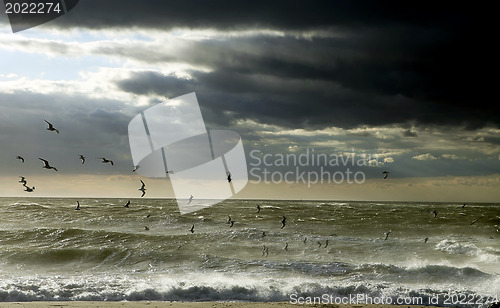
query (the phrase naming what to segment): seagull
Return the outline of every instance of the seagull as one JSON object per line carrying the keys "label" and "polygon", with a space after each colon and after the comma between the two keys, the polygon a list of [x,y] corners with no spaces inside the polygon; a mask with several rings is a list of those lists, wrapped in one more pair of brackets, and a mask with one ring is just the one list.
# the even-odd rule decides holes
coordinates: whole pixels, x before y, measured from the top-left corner
{"label": "seagull", "polygon": [[231,183],[232,179],[231,178],[231,174],[228,170],[227,175],[228,184],[229,183]]}
{"label": "seagull", "polygon": [[18,182],[21,183],[23,184],[24,187],[27,183],[27,182],[25,178],[26,177],[20,176],[18,176],[22,179]]}
{"label": "seagull", "polygon": [[24,164],[24,160],[25,161],[23,157],[18,155],[16,158],[17,159],[21,160]]}
{"label": "seagull", "polygon": [[259,213],[261,209],[260,205],[258,203],[257,205],[257,213]]}
{"label": "seagull", "polygon": [[319,241],[317,242],[319,246],[319,249],[322,245],[323,244]]}
{"label": "seagull", "polygon": [[462,207],[463,208],[467,207],[466,206],[466,203],[464,203]]}
{"label": "seagull", "polygon": [[132,171],[132,172],[136,172],[140,167],[140,165],[135,165],[133,170]]}
{"label": "seagull", "polygon": [[286,224],[285,225],[286,217],[284,216],[282,216],[283,218],[281,222],[282,224],[281,229],[283,229],[284,228]]}
{"label": "seagull", "polygon": [[389,235],[392,231],[393,230],[389,230],[389,231],[385,233],[385,237],[384,240],[387,240],[389,236]]}
{"label": "seagull", "polygon": [[48,169],[54,169],[55,171],[59,171],[54,167],[50,166],[48,161],[42,158],[38,158],[44,162],[44,164],[43,168]]}
{"label": "seagull", "polygon": [[470,225],[474,225],[477,221],[477,219],[475,220],[473,220]]}
{"label": "seagull", "polygon": [[149,231],[150,230],[148,226],[144,226],[144,229],[145,231]]}
{"label": "seagull", "polygon": [[36,189],[35,188],[34,186],[30,188],[30,187],[24,185],[26,193],[27,192],[32,192]]}
{"label": "seagull", "polygon": [[232,220],[230,216],[228,216],[228,219],[227,224],[230,224],[230,228],[232,228],[234,224],[235,221]]}
{"label": "seagull", "polygon": [[194,224],[193,224],[190,230],[191,233],[194,233]]}
{"label": "seagull", "polygon": [[46,120],[44,120],[48,125],[48,126],[47,130],[52,131],[57,131],[55,132],[59,133],[59,130],[55,129],[57,128],[54,128],[53,124],[52,124]]}
{"label": "seagull", "polygon": [[324,248],[326,248],[328,245],[329,244],[329,240],[326,240]]}
{"label": "seagull", "polygon": [[307,239],[307,237],[305,237],[303,241],[304,245],[306,243]]}
{"label": "seagull", "polygon": [[77,205],[75,209],[76,210],[80,210],[80,206],[79,201],[77,201]]}
{"label": "seagull", "polygon": [[141,179],[140,181],[142,184],[141,188],[137,189],[143,192],[142,193],[141,197],[142,197],[144,196],[146,192],[145,184]]}
{"label": "seagull", "polygon": [[288,251],[288,243],[286,243],[285,247],[283,249],[286,251]]}
{"label": "seagull", "polygon": [[262,237],[263,239],[266,235],[265,231],[263,231],[262,233]]}
{"label": "seagull", "polygon": [[109,160],[103,157],[101,157],[102,163],[111,163],[109,164],[114,165],[113,161],[111,160]]}
{"label": "seagull", "polygon": [[84,164],[85,162],[85,157],[83,155],[79,155],[79,159],[81,160],[81,164]]}
{"label": "seagull", "polygon": [[436,218],[438,214],[439,213],[435,210],[432,211],[432,212],[434,215],[433,219],[434,218]]}
{"label": "seagull", "polygon": [[263,256],[264,256],[264,253],[267,257],[269,252],[268,250],[268,246],[267,248],[264,244],[263,246],[262,255]]}
{"label": "seagull", "polygon": [[390,172],[386,171],[381,172],[384,174],[384,179],[388,179],[387,178]]}
{"label": "seagull", "polygon": [[126,204],[125,203],[124,207],[129,208],[130,202],[130,200],[128,200]]}
{"label": "seagull", "polygon": [[188,198],[188,203],[186,204],[190,204],[192,201],[194,197],[191,195],[190,196],[189,200]]}
{"label": "seagull", "polygon": [[429,239],[427,236],[424,240],[424,243],[427,243]]}

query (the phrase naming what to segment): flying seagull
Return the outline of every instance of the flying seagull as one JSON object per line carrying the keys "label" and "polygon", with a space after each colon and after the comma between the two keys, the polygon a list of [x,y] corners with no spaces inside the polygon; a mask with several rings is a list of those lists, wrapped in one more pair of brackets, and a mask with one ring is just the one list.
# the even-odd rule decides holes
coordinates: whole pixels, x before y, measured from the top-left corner
{"label": "flying seagull", "polygon": [[111,160],[109,160],[103,157],[101,157],[102,163],[111,163],[109,164],[114,165],[113,161]]}
{"label": "flying seagull", "polygon": [[258,203],[257,205],[257,213],[259,213],[261,209],[260,205]]}
{"label": "flying seagull", "polygon": [[17,159],[21,160],[24,164],[25,161],[23,157],[18,155],[16,158]]}
{"label": "flying seagull", "polygon": [[191,233],[194,233],[194,224],[193,224],[190,230]]}
{"label": "flying seagull", "polygon": [[51,131],[55,131],[55,132],[59,133],[59,130],[55,129],[57,128],[54,128],[53,124],[52,124],[46,120],[44,120],[48,125],[48,126],[47,130]]}
{"label": "flying seagull", "polygon": [[43,168],[48,169],[52,169],[56,171],[58,171],[55,167],[51,166],[50,166],[48,161],[42,158],[38,158],[44,162],[44,164]]}
{"label": "flying seagull", "polygon": [[84,164],[85,162],[85,156],[81,155],[79,155],[79,159],[81,160],[81,164]]}
{"label": "flying seagull", "polygon": [[269,247],[267,247],[264,245],[263,244],[262,256],[266,255],[267,257],[269,253],[268,248]]}
{"label": "flying seagull", "polygon": [[384,174],[384,179],[388,179],[387,178],[390,172],[386,171],[381,172]]}
{"label": "flying seagull", "polygon": [[432,212],[434,216],[433,218],[436,218],[438,214],[439,213],[435,210],[432,211]]}
{"label": "flying seagull", "polygon": [[324,248],[326,248],[328,245],[329,244],[329,240],[326,240]]}
{"label": "flying seagull", "polygon": [[130,202],[130,200],[128,200],[126,204],[125,203],[124,207],[129,208]]}
{"label": "flying seagull", "polygon": [[470,225],[474,225],[477,221],[477,219],[475,220],[473,220]]}
{"label": "flying seagull", "polygon": [[424,240],[424,243],[427,243],[429,239],[427,236]]}
{"label": "flying seagull", "polygon": [[32,188],[31,186],[31,188],[25,185],[22,185],[25,187],[25,191],[28,192],[33,192],[35,189],[34,185]]}
{"label": "flying seagull", "polygon": [[387,240],[389,236],[389,235],[392,231],[393,230],[389,230],[389,231],[385,233],[385,237],[384,240]]}
{"label": "flying seagull", "polygon": [[190,204],[192,201],[194,197],[191,195],[190,196],[189,200],[188,198],[188,203],[186,204]]}
{"label": "flying seagull", "polygon": [[286,251],[288,251],[288,244],[286,241],[286,244],[284,248],[282,248]]}
{"label": "flying seagull", "polygon": [[79,201],[77,201],[77,205],[75,209],[76,210],[80,210],[80,206]]}
{"label": "flying seagull", "polygon": [[281,228],[282,230],[284,228],[286,224],[285,225],[286,219],[286,217],[285,216],[281,216],[284,218],[281,220],[282,225]]}
{"label": "flying seagull", "polygon": [[137,189],[140,190],[142,193],[141,197],[142,197],[144,196],[146,192],[145,184],[141,179],[140,181],[142,184],[141,188]]}

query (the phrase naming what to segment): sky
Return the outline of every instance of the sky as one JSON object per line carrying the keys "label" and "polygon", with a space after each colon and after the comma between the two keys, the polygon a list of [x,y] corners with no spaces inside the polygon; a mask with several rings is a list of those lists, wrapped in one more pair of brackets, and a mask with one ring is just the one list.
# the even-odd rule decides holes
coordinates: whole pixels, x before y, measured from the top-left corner
{"label": "sky", "polygon": [[[67,14],[37,27],[13,33],[4,10],[0,14],[0,196],[139,197],[140,178],[148,184],[147,197],[170,198],[174,194],[168,179],[151,179],[134,174],[127,129],[130,121],[144,110],[175,97],[195,91],[207,129],[231,129],[240,134],[244,146],[250,183],[235,196],[239,198],[480,202],[498,202],[500,195],[500,111],[495,99],[492,72],[496,56],[489,46],[493,36],[493,21],[487,9],[458,4],[449,5],[382,1],[237,1],[83,0]],[[29,186],[37,186],[33,193],[24,192],[18,176],[25,176]],[[39,157],[49,160],[59,171],[43,169]],[[60,133],[48,131],[44,120],[53,123]],[[112,158],[114,166],[101,163],[100,157]],[[307,157],[309,164],[294,163],[301,155]],[[88,159],[82,166],[78,158],[81,153]],[[16,159],[17,154],[25,157],[25,164]],[[328,158],[311,163],[321,154]],[[385,180],[383,171],[391,172]]]}

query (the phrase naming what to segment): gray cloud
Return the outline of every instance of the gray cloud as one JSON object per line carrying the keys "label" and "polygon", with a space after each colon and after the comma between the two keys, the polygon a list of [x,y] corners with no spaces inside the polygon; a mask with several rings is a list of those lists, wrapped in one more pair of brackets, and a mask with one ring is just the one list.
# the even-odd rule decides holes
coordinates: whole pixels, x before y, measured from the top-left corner
{"label": "gray cloud", "polygon": [[[257,35],[248,37],[232,37],[222,40],[207,40],[192,42],[175,54],[153,49],[147,44],[141,48],[140,44],[100,46],[94,53],[125,57],[148,63],[181,63],[210,67],[211,73],[193,72],[194,80],[175,80],[170,76],[134,75],[130,80],[119,83],[125,91],[142,94],[146,91],[167,95],[195,88],[207,98],[207,108],[222,108],[208,111],[219,115],[229,110],[239,118],[249,117],[267,123],[277,123],[288,126],[307,127],[377,125],[413,123],[419,125],[466,126],[471,129],[500,124],[500,111],[497,104],[491,104],[493,83],[484,73],[492,61],[494,55],[481,45],[490,35],[489,19],[470,6],[433,4],[431,8],[422,5],[414,6],[397,2],[374,3],[367,1],[343,3],[327,1],[310,1],[306,2],[274,1],[241,2],[227,1],[178,1],[84,0],[67,15],[46,25],[64,30],[79,27],[94,29],[115,29],[170,30],[176,28],[232,30],[266,29],[283,31],[284,36]],[[64,46],[52,46],[60,52],[64,52]],[[229,120],[220,117],[224,124]]]}

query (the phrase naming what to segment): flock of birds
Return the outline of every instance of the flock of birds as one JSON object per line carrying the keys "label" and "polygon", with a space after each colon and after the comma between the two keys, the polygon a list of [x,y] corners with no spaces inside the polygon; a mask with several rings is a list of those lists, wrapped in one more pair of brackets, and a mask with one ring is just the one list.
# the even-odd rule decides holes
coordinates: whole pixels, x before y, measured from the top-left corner
{"label": "flock of birds", "polygon": [[[35,190],[35,186],[28,186],[26,178],[23,175],[19,181],[23,186],[25,192],[32,192]],[[37,159],[42,160],[44,169],[59,171],[56,167],[50,165],[49,161],[40,157]],[[44,120],[48,126],[46,130],[53,132],[60,133],[58,129],[54,127],[54,125],[46,120]],[[142,192],[141,197],[144,197],[146,193],[146,185],[143,180],[140,180],[141,186],[137,189]],[[104,157],[100,157],[102,163],[107,164],[114,165],[114,161]],[[232,228],[235,222],[229,215],[228,217],[227,224]],[[281,226],[282,230],[286,225],[286,217],[282,215]],[[77,158],[81,160],[81,164],[85,164],[86,160],[84,155],[80,154]],[[228,183],[231,183],[232,179],[231,173],[228,171],[226,174]],[[269,253],[268,247],[264,246],[263,249],[263,255],[268,255]],[[387,240],[392,231],[392,230],[385,232],[384,240]],[[326,248],[329,244],[327,239],[324,245],[320,242],[318,242],[319,246]],[[387,179],[390,172],[386,171],[382,171],[384,175],[383,179]],[[437,210],[432,210],[433,218],[437,218],[438,214]],[[25,162],[25,159],[19,155],[15,157],[23,163]],[[189,231],[193,234],[195,231],[195,226],[193,223]],[[187,204],[190,204],[194,198],[192,194],[188,199]],[[75,210],[80,210],[80,204],[78,200]],[[141,167],[137,164],[132,171],[134,172]],[[258,203],[257,208],[257,213],[261,212],[261,207]],[[130,200],[123,206],[127,208],[130,206]],[[288,243],[285,244],[284,250],[288,251]],[[477,221],[475,218],[470,225],[474,225]],[[262,237],[263,239],[266,235],[265,231],[262,232]],[[430,239],[427,237],[424,240],[425,244]],[[145,226],[144,229],[149,231],[149,227]],[[467,205],[463,204],[462,209]],[[305,237],[304,243],[308,240]],[[495,231],[500,232],[500,228]],[[172,172],[174,171],[167,171],[167,173]]]}
{"label": "flock of birds", "polygon": [[[35,186],[29,187],[27,184],[26,178],[24,176],[20,176],[21,180],[19,181],[25,189],[23,190],[27,192],[32,192],[35,190]],[[43,158],[39,157],[38,159],[42,161],[44,169],[53,170],[58,172],[58,169],[50,164],[49,161]],[[44,120],[48,126],[46,130],[53,132],[60,133],[58,129],[54,127],[54,125],[48,121]],[[108,159],[104,157],[99,157],[102,163],[107,164],[114,166],[113,160]],[[143,198],[146,192],[145,183],[140,179],[141,186],[138,190],[142,192],[141,198],[142,196]],[[81,162],[81,164],[85,164],[86,160],[85,156],[79,153],[78,158]],[[25,163],[25,158],[18,154],[15,158],[19,160],[23,163]],[[140,166],[135,166],[133,170],[135,172]]]}

